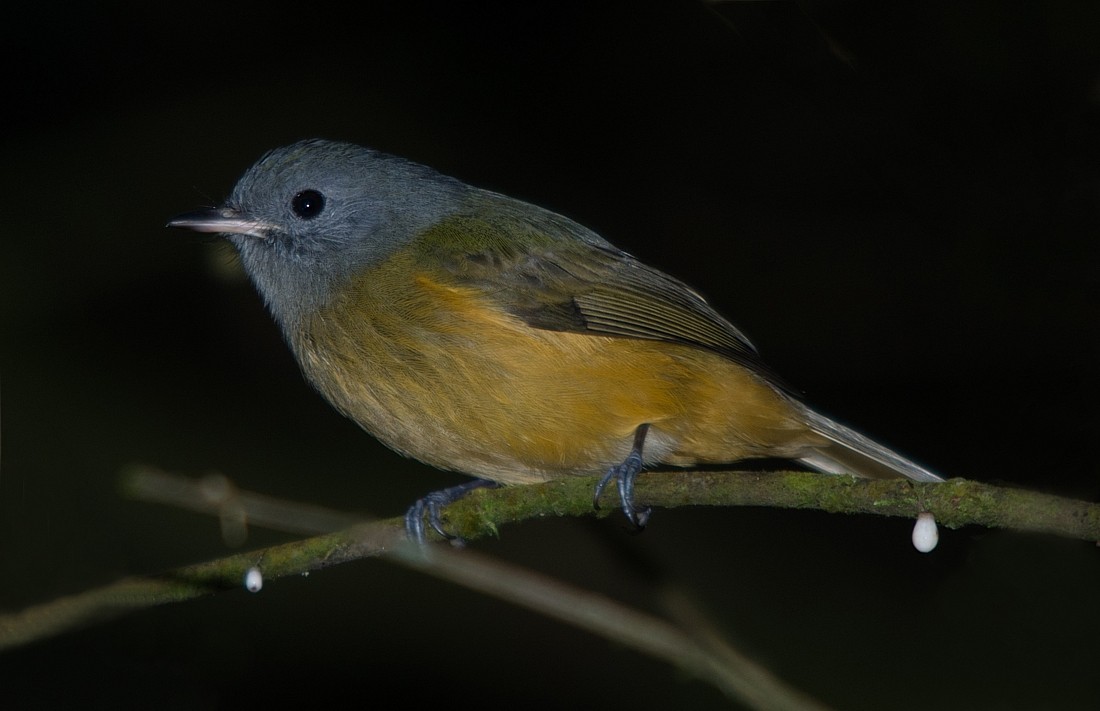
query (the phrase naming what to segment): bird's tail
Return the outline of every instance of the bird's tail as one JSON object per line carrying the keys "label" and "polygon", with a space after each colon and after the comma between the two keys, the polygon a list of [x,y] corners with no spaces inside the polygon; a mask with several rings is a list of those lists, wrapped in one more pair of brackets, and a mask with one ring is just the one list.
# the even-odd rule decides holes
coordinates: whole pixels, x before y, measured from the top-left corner
{"label": "bird's tail", "polygon": [[807,465],[822,472],[838,474],[845,473],[872,478],[888,478],[901,476],[917,482],[943,482],[943,478],[870,439],[806,407],[804,413],[805,421],[812,430],[829,440],[829,444],[798,460]]}

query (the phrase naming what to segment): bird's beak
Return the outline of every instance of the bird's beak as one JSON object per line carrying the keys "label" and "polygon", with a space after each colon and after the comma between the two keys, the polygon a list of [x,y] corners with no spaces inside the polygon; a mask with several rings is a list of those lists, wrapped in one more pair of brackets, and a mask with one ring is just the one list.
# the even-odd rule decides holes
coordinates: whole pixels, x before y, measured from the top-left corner
{"label": "bird's beak", "polygon": [[166,227],[184,228],[205,233],[219,233],[244,235],[258,237],[266,237],[270,231],[270,225],[258,220],[248,218],[237,211],[230,208],[219,208],[203,209],[181,214],[168,221]]}

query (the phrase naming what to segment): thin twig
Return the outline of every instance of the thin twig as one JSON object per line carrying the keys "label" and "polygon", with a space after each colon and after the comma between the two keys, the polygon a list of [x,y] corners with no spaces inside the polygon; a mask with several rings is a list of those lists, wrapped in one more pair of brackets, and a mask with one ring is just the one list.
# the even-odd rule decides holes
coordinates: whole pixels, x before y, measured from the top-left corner
{"label": "thin twig", "polygon": [[[325,554],[320,556],[304,555],[297,543],[183,568],[158,577],[125,579],[113,585],[39,606],[0,620],[0,646],[18,644],[147,605],[185,599],[221,588],[236,577],[235,587],[241,585],[242,572],[262,569],[267,578],[298,572],[301,565],[325,565],[384,552],[387,559],[538,612],[668,662],[709,683],[749,708],[785,711],[825,711],[825,706],[793,689],[735,649],[697,612],[689,624],[676,624],[630,608],[617,601],[470,551],[443,546],[419,546],[409,543],[391,521],[357,525],[342,532],[300,542]],[[130,472],[127,490],[138,497],[219,516],[224,530],[247,526],[248,521],[300,531],[311,523],[324,525],[347,524],[348,517],[315,507],[303,506],[239,490],[218,474],[192,480],[148,468]],[[684,597],[680,596],[678,619],[683,620]]]}

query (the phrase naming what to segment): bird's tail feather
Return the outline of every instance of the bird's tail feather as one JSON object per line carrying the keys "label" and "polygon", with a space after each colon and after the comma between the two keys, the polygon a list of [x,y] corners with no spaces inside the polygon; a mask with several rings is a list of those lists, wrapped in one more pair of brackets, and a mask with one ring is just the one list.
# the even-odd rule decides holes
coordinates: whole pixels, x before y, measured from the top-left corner
{"label": "bird's tail feather", "polygon": [[943,482],[943,478],[876,442],[806,407],[804,414],[806,422],[812,430],[829,440],[829,444],[798,460],[815,469],[828,473],[846,473],[873,478],[887,478],[901,476],[920,482]]}

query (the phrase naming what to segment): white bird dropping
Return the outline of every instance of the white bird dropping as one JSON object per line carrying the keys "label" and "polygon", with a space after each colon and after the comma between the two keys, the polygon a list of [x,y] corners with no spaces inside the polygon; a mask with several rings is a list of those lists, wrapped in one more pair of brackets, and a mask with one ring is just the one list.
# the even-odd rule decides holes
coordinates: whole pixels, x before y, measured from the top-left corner
{"label": "white bird dropping", "polygon": [[912,541],[914,546],[919,552],[927,553],[935,549],[938,543],[938,528],[934,516],[931,512],[921,512],[918,516],[915,523],[912,534]]}
{"label": "white bird dropping", "polygon": [[257,567],[249,568],[244,577],[244,587],[250,592],[255,593],[261,591],[263,584],[263,578],[261,570]]}

